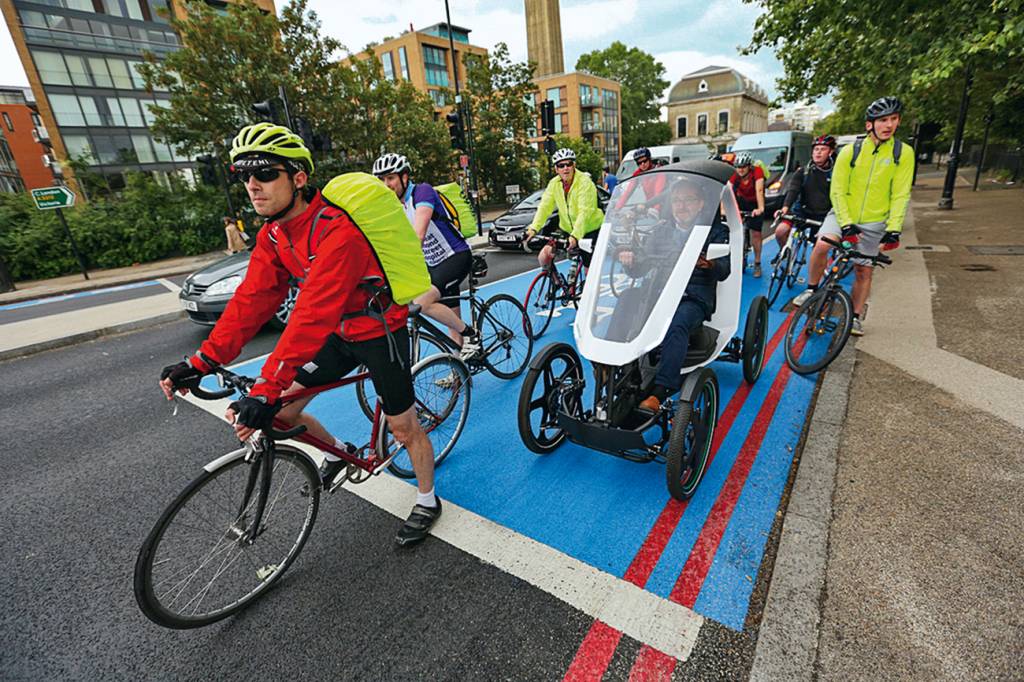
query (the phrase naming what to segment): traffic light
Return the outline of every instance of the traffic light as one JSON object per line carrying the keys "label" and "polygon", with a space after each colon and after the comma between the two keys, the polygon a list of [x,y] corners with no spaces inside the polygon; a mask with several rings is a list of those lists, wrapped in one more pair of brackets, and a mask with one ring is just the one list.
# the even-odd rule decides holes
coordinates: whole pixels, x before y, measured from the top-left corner
{"label": "traffic light", "polygon": [[553,155],[556,150],[556,144],[553,138],[549,136],[545,139],[544,144],[544,149],[545,153],[549,155]]}
{"label": "traffic light", "polygon": [[554,102],[549,99],[542,101],[540,105],[542,136],[554,135],[555,131],[555,121]]}
{"label": "traffic light", "polygon": [[294,131],[303,141],[307,148],[311,149],[311,150],[315,148],[314,137],[314,133],[312,128],[307,119],[303,117],[295,116],[293,120],[295,127]]}
{"label": "traffic light", "polygon": [[253,103],[251,107],[254,113],[256,113],[260,120],[271,122],[280,125],[282,117],[280,115],[278,101],[275,97],[261,102]]}
{"label": "traffic light", "polygon": [[219,184],[218,177],[216,170],[216,158],[211,155],[200,155],[195,158],[199,163],[199,172],[202,183],[206,185],[215,185]]}
{"label": "traffic light", "polygon": [[463,150],[466,148],[464,130],[461,117],[458,111],[452,111],[445,116],[448,123],[448,130],[452,148]]}

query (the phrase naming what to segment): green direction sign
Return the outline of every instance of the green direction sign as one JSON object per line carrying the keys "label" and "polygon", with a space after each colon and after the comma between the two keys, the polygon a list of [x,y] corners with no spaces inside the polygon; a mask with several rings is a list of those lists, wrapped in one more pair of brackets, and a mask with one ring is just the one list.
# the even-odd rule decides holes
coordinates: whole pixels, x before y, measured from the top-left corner
{"label": "green direction sign", "polygon": [[40,188],[31,190],[32,197],[38,209],[42,210],[66,208],[74,205],[76,197],[75,193],[66,187],[62,186],[52,186],[54,187]]}

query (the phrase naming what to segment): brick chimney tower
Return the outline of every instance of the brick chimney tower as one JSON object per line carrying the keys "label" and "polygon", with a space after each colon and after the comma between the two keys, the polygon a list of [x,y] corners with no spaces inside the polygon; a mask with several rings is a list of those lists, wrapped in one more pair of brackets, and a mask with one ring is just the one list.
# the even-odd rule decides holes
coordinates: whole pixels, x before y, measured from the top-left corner
{"label": "brick chimney tower", "polygon": [[564,72],[564,62],[560,24],[559,0],[525,0],[528,48],[528,59],[537,64],[535,78]]}

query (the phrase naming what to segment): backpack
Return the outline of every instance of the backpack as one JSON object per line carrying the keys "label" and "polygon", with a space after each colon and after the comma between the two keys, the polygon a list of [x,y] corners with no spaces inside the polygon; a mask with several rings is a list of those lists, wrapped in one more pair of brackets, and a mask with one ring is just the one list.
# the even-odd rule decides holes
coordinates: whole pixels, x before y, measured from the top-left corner
{"label": "backpack", "polygon": [[479,233],[474,212],[459,183],[452,182],[434,187],[440,199],[448,219],[464,237],[475,237]]}
{"label": "backpack", "polygon": [[[850,161],[850,167],[853,168],[862,148],[864,138],[858,138],[853,144],[853,149]],[[895,164],[899,165],[903,145],[901,141],[894,138],[893,159]]]}
{"label": "backpack", "polygon": [[[419,240],[409,221],[402,204],[393,191],[372,175],[359,172],[341,174],[330,180],[321,192],[326,203],[345,212],[353,223],[367,239],[387,280],[392,300],[399,304],[406,304],[431,288],[430,279]],[[311,227],[310,238],[311,244],[319,221],[319,214]]]}

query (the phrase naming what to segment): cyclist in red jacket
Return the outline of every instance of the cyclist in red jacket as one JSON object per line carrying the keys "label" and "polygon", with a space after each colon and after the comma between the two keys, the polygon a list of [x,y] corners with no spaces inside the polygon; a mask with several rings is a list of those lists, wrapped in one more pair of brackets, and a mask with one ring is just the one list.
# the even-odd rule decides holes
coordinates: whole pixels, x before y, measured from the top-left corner
{"label": "cyclist in red jacket", "polygon": [[[300,281],[300,294],[287,325],[248,396],[232,403],[225,414],[242,442],[271,423],[275,415],[288,423],[305,426],[312,436],[344,448],[314,417],[302,411],[313,397],[300,399],[281,409],[281,396],[297,389],[331,383],[363,364],[368,368],[392,433],[408,449],[417,478],[418,490],[416,505],[395,538],[400,546],[423,541],[442,510],[433,488],[433,446],[420,426],[415,409],[407,328],[408,306],[393,304],[386,308],[383,321],[364,315],[371,295],[359,285],[368,280],[387,281],[369,242],[343,211],[329,205],[308,181],[315,164],[301,139],[287,128],[264,122],[244,127],[234,139],[231,154],[234,172],[243,181],[255,211],[267,220],[259,232],[246,275],[210,335],[188,361],[165,367],[159,383],[169,400],[174,390],[184,393],[215,367],[232,361],[281,304],[292,278]],[[321,474],[326,486],[345,467],[342,460],[327,453]]]}

